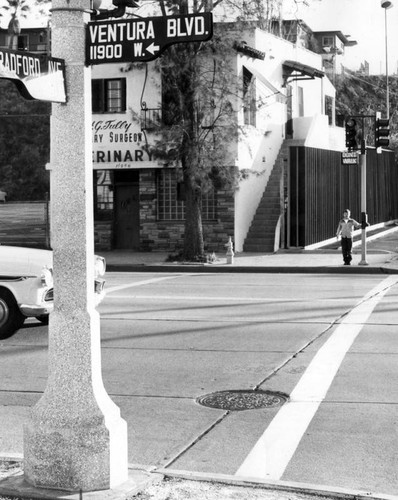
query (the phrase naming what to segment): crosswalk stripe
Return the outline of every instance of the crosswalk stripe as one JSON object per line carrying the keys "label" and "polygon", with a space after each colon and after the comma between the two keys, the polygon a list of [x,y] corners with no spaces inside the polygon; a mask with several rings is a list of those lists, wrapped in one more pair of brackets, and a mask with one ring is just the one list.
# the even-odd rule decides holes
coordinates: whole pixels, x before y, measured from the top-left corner
{"label": "crosswalk stripe", "polygon": [[377,305],[390,287],[398,283],[398,277],[390,276],[374,287],[346,317],[316,354],[291,394],[289,400],[279,411],[237,471],[235,475],[242,477],[253,477],[272,480],[279,480],[287,467],[311,421],[325,397],[342,362],[347,352]]}

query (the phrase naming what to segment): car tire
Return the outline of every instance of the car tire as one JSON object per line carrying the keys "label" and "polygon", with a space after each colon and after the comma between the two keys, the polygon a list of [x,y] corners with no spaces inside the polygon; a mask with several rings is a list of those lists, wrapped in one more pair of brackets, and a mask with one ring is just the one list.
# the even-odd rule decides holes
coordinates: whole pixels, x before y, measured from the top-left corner
{"label": "car tire", "polygon": [[37,318],[42,324],[47,325],[49,324],[49,316],[48,314],[46,315],[42,315],[37,317]]}
{"label": "car tire", "polygon": [[5,339],[11,337],[23,324],[25,320],[25,316],[20,312],[18,305],[14,297],[10,291],[6,289],[0,289],[0,339]]}

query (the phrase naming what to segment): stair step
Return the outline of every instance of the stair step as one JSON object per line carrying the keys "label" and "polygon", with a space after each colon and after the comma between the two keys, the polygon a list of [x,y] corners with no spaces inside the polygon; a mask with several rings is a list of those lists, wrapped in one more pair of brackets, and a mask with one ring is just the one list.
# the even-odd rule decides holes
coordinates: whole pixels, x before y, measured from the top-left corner
{"label": "stair step", "polygon": [[[269,221],[256,221],[256,223],[257,224],[252,224],[249,229],[250,234],[256,234],[254,233],[263,234],[265,233],[270,234],[274,234],[277,221],[275,221],[272,225],[267,222]],[[257,222],[263,222],[262,224],[258,223]]]}
{"label": "stair step", "polygon": [[257,231],[262,233],[265,231],[274,232],[276,224],[277,224],[278,220],[276,219],[273,220],[268,218],[264,219],[258,218],[254,219],[253,219],[252,223],[249,229],[250,232]]}
{"label": "stair step", "polygon": [[265,217],[270,217],[277,220],[280,214],[280,207],[274,207],[276,206],[272,207],[268,207],[266,208],[264,207],[258,208],[255,215],[259,214],[260,216]]}
{"label": "stair step", "polygon": [[251,238],[250,236],[245,242],[245,246],[246,244],[255,245],[261,245],[274,244],[274,237],[270,238],[272,237],[266,238],[268,237],[255,237]]}
{"label": "stair step", "polygon": [[244,252],[263,253],[270,253],[274,251],[274,246],[252,245],[247,245],[245,244],[243,248]]}
{"label": "stair step", "polygon": [[264,206],[262,205],[269,203],[267,204],[278,203],[279,206],[280,196],[275,194],[273,195],[268,195],[268,196],[261,199],[260,202],[259,206]]}
{"label": "stair step", "polygon": [[278,217],[280,213],[280,206],[278,205],[279,206],[267,207],[260,207],[258,208],[256,213],[275,216]]}
{"label": "stair step", "polygon": [[275,214],[270,214],[269,212],[265,212],[263,213],[256,213],[252,221],[251,226],[258,223],[261,226],[268,225],[272,225],[276,224],[279,218],[279,214],[273,213]]}
{"label": "stair step", "polygon": [[[252,234],[274,234],[277,221],[276,220],[273,224],[269,224],[268,221],[256,221],[256,223],[257,224],[252,224],[249,229],[250,236]],[[263,222],[262,224],[258,223],[257,222]]]}
{"label": "stair step", "polygon": [[266,202],[265,201],[259,205],[257,209],[258,210],[278,210],[279,213],[281,211],[281,207],[279,201],[279,197],[278,200],[274,200],[272,201],[270,200]]}
{"label": "stair step", "polygon": [[246,238],[243,245],[243,250],[247,252],[274,252],[275,231],[281,212],[281,203],[280,194],[281,177],[283,170],[284,160],[289,157],[289,146],[285,143],[283,143],[278,154],[260,202],[254,215]]}

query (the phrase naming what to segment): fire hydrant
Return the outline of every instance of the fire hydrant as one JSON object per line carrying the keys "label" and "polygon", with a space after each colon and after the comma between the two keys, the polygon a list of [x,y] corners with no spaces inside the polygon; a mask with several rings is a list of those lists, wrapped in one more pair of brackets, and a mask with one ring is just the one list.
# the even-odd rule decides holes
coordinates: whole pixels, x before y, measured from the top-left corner
{"label": "fire hydrant", "polygon": [[227,247],[226,255],[227,259],[227,264],[233,264],[234,260],[234,256],[233,245],[231,237],[230,236],[228,242],[225,246]]}

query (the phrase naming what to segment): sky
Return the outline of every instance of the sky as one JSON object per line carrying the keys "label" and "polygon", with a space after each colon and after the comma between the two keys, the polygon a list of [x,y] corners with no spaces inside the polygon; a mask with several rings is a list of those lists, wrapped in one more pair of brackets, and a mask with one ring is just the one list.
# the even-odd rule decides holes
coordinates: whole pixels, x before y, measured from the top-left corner
{"label": "sky", "polygon": [[[350,39],[358,42],[358,46],[346,48],[346,65],[353,70],[359,69],[360,64],[364,59],[370,63],[370,74],[385,74],[386,65],[385,28],[385,13],[387,17],[387,37],[388,71],[389,75],[397,73],[398,57],[398,0],[392,0],[393,6],[386,11],[381,6],[381,0],[308,0],[309,6],[300,8],[295,14],[295,9],[289,8],[294,17],[303,19],[313,31],[332,30],[340,31],[346,35],[351,35]],[[288,3],[284,0],[284,5]],[[286,12],[290,11],[287,7]]]}
{"label": "sky", "polygon": [[[359,69],[361,62],[366,60],[370,63],[370,74],[385,74],[386,64],[385,14],[387,14],[387,33],[388,71],[389,75],[398,73],[398,0],[392,0],[393,6],[386,11],[381,5],[381,0],[307,0],[306,2],[299,0],[299,10],[293,0],[283,0],[283,6],[285,17],[303,19],[313,31],[325,30],[340,31],[346,35],[351,35],[351,39],[358,42],[358,46],[346,48],[346,54],[345,58],[347,67],[354,70]],[[29,25],[41,26],[40,19],[30,19]],[[6,27],[6,19],[2,20],[2,27]],[[110,0],[103,0],[103,4],[110,3]],[[26,21],[21,23],[24,28]],[[0,0],[0,4],[6,0]],[[308,3],[307,7],[302,5]]]}

